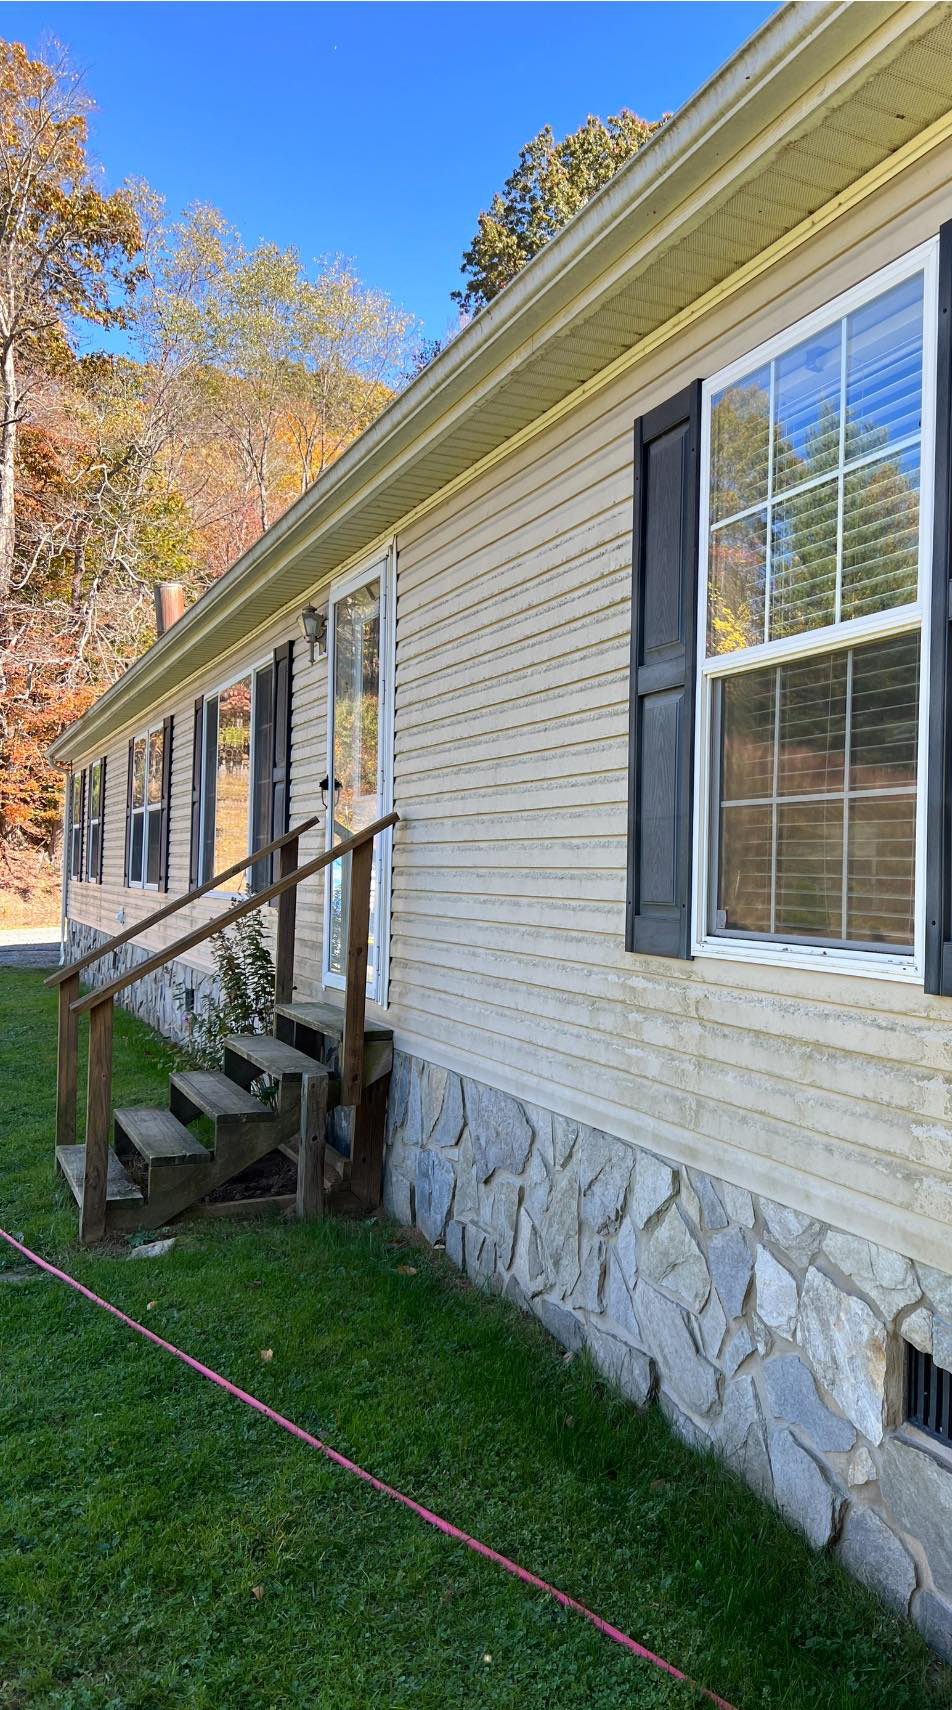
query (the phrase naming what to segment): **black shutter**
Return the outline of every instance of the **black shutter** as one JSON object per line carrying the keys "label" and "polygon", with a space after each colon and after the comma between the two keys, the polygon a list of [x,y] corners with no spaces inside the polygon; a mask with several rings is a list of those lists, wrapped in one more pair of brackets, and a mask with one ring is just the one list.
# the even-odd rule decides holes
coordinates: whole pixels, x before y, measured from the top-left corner
{"label": "black shutter", "polygon": [[201,855],[202,760],[203,756],[203,718],[204,698],[200,696],[196,700],[194,706],[190,854],[189,877],[189,889],[200,883]]}
{"label": "black shutter", "polygon": [[626,947],[629,951],[681,958],[690,957],[691,864],[698,548],[699,446],[701,385],[699,381],[644,416],[635,424],[629,770],[628,881]]}
{"label": "black shutter", "polygon": [[293,641],[289,640],[274,650],[273,669],[272,770],[270,841],[280,837],[290,828],[290,773]]}
{"label": "black shutter", "polygon": [[128,747],[127,786],[124,844],[123,880],[127,886],[129,879],[129,864],[130,836],[133,790],[134,739],[130,739]]}
{"label": "black shutter", "polygon": [[105,812],[106,794],[106,776],[107,766],[106,759],[104,755],[100,762],[99,830],[97,882],[101,885],[103,881],[103,871],[105,830],[106,816]]}
{"label": "black shutter", "polygon": [[171,774],[173,734],[173,718],[170,714],[163,721],[163,756],[161,790],[159,869],[158,885],[160,890],[169,891],[169,853]]}
{"label": "black shutter", "polygon": [[939,261],[932,595],[926,861],[925,990],[933,994],[952,995],[952,636],[952,491],[952,254],[952,221],[940,229]]}
{"label": "black shutter", "polygon": [[82,881],[85,871],[85,866],[87,779],[87,769],[83,768],[80,777],[80,828],[78,857],[76,877]]}

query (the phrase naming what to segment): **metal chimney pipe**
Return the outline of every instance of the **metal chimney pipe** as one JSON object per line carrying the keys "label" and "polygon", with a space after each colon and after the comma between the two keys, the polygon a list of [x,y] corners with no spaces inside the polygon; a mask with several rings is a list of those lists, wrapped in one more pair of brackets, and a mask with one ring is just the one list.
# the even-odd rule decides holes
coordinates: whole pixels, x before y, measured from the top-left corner
{"label": "metal chimney pipe", "polygon": [[154,584],[154,590],[157,636],[160,637],[184,615],[185,607],[185,595],[182,583],[162,581]]}

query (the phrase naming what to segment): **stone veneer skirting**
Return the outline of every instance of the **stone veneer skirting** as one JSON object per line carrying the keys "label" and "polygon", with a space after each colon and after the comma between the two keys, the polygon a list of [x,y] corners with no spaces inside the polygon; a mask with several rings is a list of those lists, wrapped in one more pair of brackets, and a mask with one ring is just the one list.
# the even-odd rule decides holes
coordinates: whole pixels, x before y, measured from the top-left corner
{"label": "stone veneer skirting", "polygon": [[676,1432],[695,1446],[712,1449],[819,1547],[833,1547],[844,1565],[895,1610],[910,1615],[933,1647],[952,1662],[952,1454],[902,1423],[902,1339],[928,1350],[945,1369],[952,1369],[952,1276],[830,1227],[792,1209],[399,1052],[395,1056],[389,1108],[385,1203],[394,1219],[415,1226],[473,1278],[505,1293],[570,1349],[587,1349],[596,1367],[639,1407],[655,1395]]}
{"label": "stone veneer skirting", "polygon": [[[187,1040],[189,1032],[188,1012],[182,991],[192,991],[194,1011],[199,1012],[217,987],[217,976],[203,972],[182,961],[177,961],[146,976],[120,994],[116,1001],[164,1036],[181,1043]],[[130,942],[109,953],[91,968],[88,975],[91,983],[102,985],[145,960],[151,952]],[[100,929],[70,920],[68,924],[67,949],[69,958],[79,957],[105,941],[109,935]]]}

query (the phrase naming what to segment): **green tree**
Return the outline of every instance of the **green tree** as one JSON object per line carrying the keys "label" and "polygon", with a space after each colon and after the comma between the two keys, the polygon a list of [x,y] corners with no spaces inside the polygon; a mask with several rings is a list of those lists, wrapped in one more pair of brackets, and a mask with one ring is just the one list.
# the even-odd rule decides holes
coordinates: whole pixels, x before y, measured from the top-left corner
{"label": "green tree", "polygon": [[489,210],[480,214],[476,234],[464,255],[461,270],[467,281],[465,289],[451,294],[465,313],[474,313],[486,306],[573,216],[613,177],[620,167],[636,153],[665,120],[647,121],[625,108],[604,121],[591,115],[580,128],[557,143],[550,126],[545,127],[522,148],[515,168],[500,193],[494,195]]}

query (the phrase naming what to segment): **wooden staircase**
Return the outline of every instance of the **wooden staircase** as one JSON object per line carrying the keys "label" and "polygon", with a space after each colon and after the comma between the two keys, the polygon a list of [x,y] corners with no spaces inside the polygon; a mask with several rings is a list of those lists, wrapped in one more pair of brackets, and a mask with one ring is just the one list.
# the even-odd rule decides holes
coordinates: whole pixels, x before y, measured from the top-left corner
{"label": "wooden staircase", "polygon": [[[297,867],[297,839],[310,822],[200,887],[51,977],[60,994],[56,1161],[79,1204],[81,1238],[93,1241],[108,1232],[160,1227],[197,1204],[277,1150],[297,1165],[297,1209],[300,1216],[321,1215],[325,1209],[359,1216],[380,1205],[387,1098],[393,1054],[391,1029],[365,1021],[367,935],[373,837],[397,821],[393,814],[302,867]],[[274,1035],[241,1035],[226,1039],[221,1071],[178,1069],[169,1076],[169,1109],[138,1107],[111,1109],[112,1008],[117,992],[251,910],[278,899]],[[346,986],[342,1002],[292,1002],[296,885],[339,857],[351,859]],[[84,998],[79,995],[79,971],[121,943],[272,850],[280,852],[281,876],[276,882]],[[90,1013],[90,1047],[85,1145],[75,1143],[77,1014]],[[201,1121],[201,1137],[191,1130]]]}
{"label": "wooden staircase", "polygon": [[[176,1070],[169,1077],[169,1109],[142,1107],[120,1108],[113,1112],[114,1146],[108,1157],[106,1188],[106,1231],[159,1228],[276,1150],[296,1162],[300,1150],[302,1089],[306,1077],[323,1081],[326,1087],[323,1184],[325,1208],[340,1213],[361,1214],[378,1205],[383,1156],[383,1123],[392,1057],[391,1030],[374,1026],[365,1028],[364,1096],[351,1121],[337,1124],[339,1088],[337,1060],[343,1029],[343,1011],[332,1004],[282,1004],[279,1027],[294,1039],[299,1027],[307,1040],[307,1053],[283,1038],[266,1035],[234,1036],[225,1042],[224,1071]],[[84,1145],[57,1146],[56,1160],[79,1204],[82,1198],[86,1150]],[[203,1118],[212,1125],[207,1143],[197,1138],[189,1125]],[[251,1089],[265,1080],[274,1099],[264,1103]],[[355,1133],[362,1141],[355,1178],[351,1153]],[[347,1153],[334,1144],[342,1127]]]}

